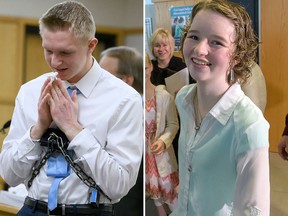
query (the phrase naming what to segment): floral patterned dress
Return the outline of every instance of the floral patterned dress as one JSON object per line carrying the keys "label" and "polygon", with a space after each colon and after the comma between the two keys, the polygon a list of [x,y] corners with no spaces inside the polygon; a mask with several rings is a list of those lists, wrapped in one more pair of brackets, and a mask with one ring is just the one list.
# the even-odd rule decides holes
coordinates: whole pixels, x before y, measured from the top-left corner
{"label": "floral patterned dress", "polygon": [[157,199],[162,198],[163,202],[173,205],[177,201],[178,197],[177,191],[175,189],[179,183],[178,173],[176,172],[169,175],[165,177],[160,177],[158,171],[155,157],[150,151],[150,145],[155,141],[156,127],[157,127],[156,120],[156,98],[155,96],[151,99],[145,101],[145,160],[145,186],[146,194],[152,199]]}

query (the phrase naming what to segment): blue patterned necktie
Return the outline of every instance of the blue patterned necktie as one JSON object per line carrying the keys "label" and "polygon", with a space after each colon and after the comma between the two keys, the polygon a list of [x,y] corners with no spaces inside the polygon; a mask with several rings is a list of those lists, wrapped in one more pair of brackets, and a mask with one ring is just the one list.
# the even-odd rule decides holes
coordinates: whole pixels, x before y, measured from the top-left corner
{"label": "blue patterned necktie", "polygon": [[48,159],[47,164],[47,168],[46,172],[47,176],[55,177],[50,188],[50,190],[48,194],[48,207],[50,211],[54,210],[57,206],[58,200],[57,195],[58,197],[58,188],[61,181],[70,174],[70,167],[64,156],[60,153],[58,153],[58,154],[50,156]]}
{"label": "blue patterned necktie", "polygon": [[[48,195],[48,208],[51,212],[53,210],[57,207],[58,199],[58,190],[60,182],[66,177],[70,174],[70,167],[68,163],[63,155],[59,153],[60,154],[53,155],[48,158],[47,165],[47,170],[46,172],[47,176],[55,177],[50,188]],[[73,90],[77,89],[77,94],[81,93],[79,89],[75,86],[69,86],[67,89],[68,93],[71,97]]]}
{"label": "blue patterned necktie", "polygon": [[[57,206],[58,190],[60,182],[66,177],[70,174],[70,167],[68,163],[63,155],[59,153],[60,154],[53,155],[48,158],[47,165],[47,170],[46,172],[47,176],[55,177],[50,188],[50,190],[48,194],[48,207],[50,211],[54,210]],[[73,90],[77,89],[77,94],[81,93],[79,89],[75,86],[72,85],[67,88],[68,93],[71,97]]]}

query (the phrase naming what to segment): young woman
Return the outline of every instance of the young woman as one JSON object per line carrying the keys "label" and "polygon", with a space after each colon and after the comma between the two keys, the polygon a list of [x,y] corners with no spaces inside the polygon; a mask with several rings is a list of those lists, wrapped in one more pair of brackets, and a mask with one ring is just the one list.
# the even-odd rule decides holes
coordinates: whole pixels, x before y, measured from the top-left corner
{"label": "young woman", "polygon": [[145,170],[145,185],[146,193],[154,202],[157,208],[158,216],[167,216],[163,204],[166,203],[172,212],[176,206],[178,197],[177,196],[177,187],[179,182],[178,173],[178,166],[172,144],[172,141],[179,129],[178,120],[175,103],[172,96],[165,90],[165,86],[163,85],[154,86],[150,81],[150,77],[152,69],[152,65],[149,57],[146,53],[145,60],[145,130],[145,161],[146,165]]}
{"label": "young woman", "polygon": [[176,104],[180,115],[181,129],[179,141],[179,167],[180,189],[178,199],[178,208],[171,214],[175,216],[224,216],[229,215],[240,216],[269,215],[270,197],[268,147],[268,135],[269,125],[261,111],[243,92],[240,85],[245,82],[251,72],[251,67],[255,58],[258,44],[251,26],[251,21],[245,9],[237,4],[222,0],[208,0],[200,2],[193,7],[190,23],[185,30],[186,35],[182,42],[182,52],[190,74],[198,83],[189,85],[180,90],[176,98]]}

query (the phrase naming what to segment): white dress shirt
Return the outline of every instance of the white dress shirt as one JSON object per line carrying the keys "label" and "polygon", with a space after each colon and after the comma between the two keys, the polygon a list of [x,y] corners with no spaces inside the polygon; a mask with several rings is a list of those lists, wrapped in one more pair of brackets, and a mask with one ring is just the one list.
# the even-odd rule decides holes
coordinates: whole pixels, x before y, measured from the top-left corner
{"label": "white dress shirt", "polygon": [[180,189],[178,197],[178,208],[170,215],[177,216],[256,216],[268,216],[270,211],[270,198],[269,165],[268,151],[269,143],[268,138],[269,124],[265,119],[261,111],[243,92],[239,84],[233,84],[209,112],[204,118],[199,129],[195,129],[195,118],[193,102],[194,95],[196,94],[197,84],[192,84],[181,89],[177,95],[176,102],[180,117],[181,128],[179,140],[179,167]]}
{"label": "white dress shirt", "polygon": [[[143,151],[143,121],[142,116],[143,110],[141,96],[131,87],[101,68],[94,58],[93,65],[89,72],[78,82],[74,84],[80,90],[82,94],[77,95],[79,106],[79,111],[78,120],[84,129],[70,142],[68,149],[74,151],[74,161],[84,168],[85,172],[94,179],[97,184],[114,203],[127,194],[130,188],[135,184]],[[51,73],[47,73],[23,85],[18,93],[9,133],[3,143],[3,147],[0,156],[0,168],[1,174],[4,179],[9,185],[14,186],[24,182],[26,185],[31,176],[32,168],[37,160],[42,158],[45,152],[43,147],[38,143],[32,141],[30,135],[30,130],[38,118],[37,105],[43,83]],[[88,187],[78,178],[76,174],[72,171],[70,175],[61,181],[58,192],[58,203],[73,204],[83,204],[88,203],[89,197]],[[46,176],[46,169],[47,163],[41,169],[39,174],[34,180],[31,187],[28,189],[29,197],[47,202],[49,189],[54,178]],[[111,202],[101,194],[100,203],[107,203]],[[67,81],[63,81],[66,88],[70,85]]]}

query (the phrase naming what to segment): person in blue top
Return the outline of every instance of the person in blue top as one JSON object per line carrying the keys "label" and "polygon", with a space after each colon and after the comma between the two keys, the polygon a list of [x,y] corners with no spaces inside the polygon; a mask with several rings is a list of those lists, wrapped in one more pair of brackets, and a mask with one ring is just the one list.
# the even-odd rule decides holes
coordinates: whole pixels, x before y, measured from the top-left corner
{"label": "person in blue top", "polygon": [[259,108],[242,91],[241,86],[249,77],[256,54],[258,43],[252,28],[250,18],[245,9],[237,4],[222,0],[208,0],[197,3],[193,8],[190,22],[185,30],[185,36],[182,40],[182,52],[190,74],[197,83],[183,87],[178,93],[175,100],[180,117],[179,158],[179,171],[180,187],[178,197],[178,207],[172,212],[171,216],[221,216],[232,215],[236,216],[255,215],[268,216],[270,211],[270,194],[268,149],[269,145],[268,137],[269,125]]}
{"label": "person in blue top", "polygon": [[183,17],[180,17],[177,24],[175,29],[175,33],[174,37],[181,37],[182,31],[182,30],[184,27],[184,21],[185,21]]}

